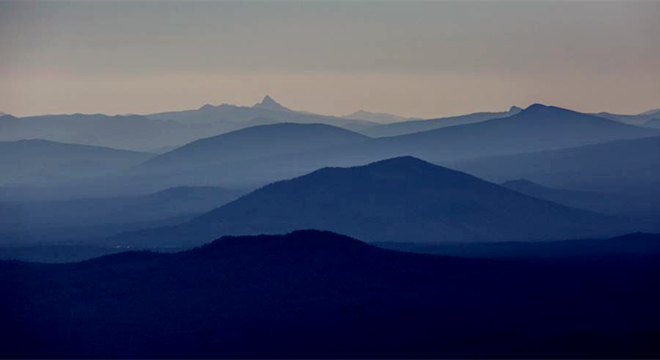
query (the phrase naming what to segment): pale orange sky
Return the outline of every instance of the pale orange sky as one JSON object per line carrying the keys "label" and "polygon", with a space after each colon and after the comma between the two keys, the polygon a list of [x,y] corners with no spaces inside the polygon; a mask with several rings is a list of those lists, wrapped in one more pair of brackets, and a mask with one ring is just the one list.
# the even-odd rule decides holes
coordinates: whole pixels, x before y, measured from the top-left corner
{"label": "pale orange sky", "polygon": [[291,108],[341,116],[359,109],[425,118],[488,110],[506,110],[510,105],[524,106],[538,102],[590,112],[601,111],[636,113],[660,107],[660,2],[547,1],[543,2],[319,2],[180,2],[32,2],[0,2],[0,111],[20,116],[50,113],[146,113],[198,107],[206,103],[252,105],[267,94]]}

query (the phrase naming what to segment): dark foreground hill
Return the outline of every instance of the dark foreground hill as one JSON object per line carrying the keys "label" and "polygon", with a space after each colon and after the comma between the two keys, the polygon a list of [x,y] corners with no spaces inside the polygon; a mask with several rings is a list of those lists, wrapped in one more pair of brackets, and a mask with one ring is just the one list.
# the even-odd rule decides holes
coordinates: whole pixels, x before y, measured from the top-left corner
{"label": "dark foreground hill", "polygon": [[660,234],[633,233],[621,236],[603,239],[575,239],[558,241],[538,242],[509,242],[487,243],[453,244],[415,244],[393,243],[378,243],[374,245],[394,250],[429,254],[498,260],[512,260],[538,263],[572,265],[626,260],[632,262],[642,259],[648,259],[660,256]]}
{"label": "dark foreground hill", "polygon": [[634,262],[614,261],[570,266],[544,265],[432,256],[396,252],[373,247],[347,237],[327,232],[300,231],[284,236],[228,237],[194,250],[173,254],[138,252],[117,254],[79,263],[58,265],[0,262],[0,329],[3,334],[2,358],[102,358],[537,358],[657,358],[660,354],[660,294],[656,282],[660,272],[656,256],[636,258]]}
{"label": "dark foreground hill", "polygon": [[192,246],[202,244],[222,235],[241,235],[274,234],[309,228],[339,232],[369,242],[386,241],[416,243],[430,243],[480,241],[530,241],[614,235],[636,231],[634,227],[615,218],[575,209],[527,196],[466,174],[431,164],[413,157],[400,157],[353,168],[325,168],[295,179],[273,183],[230,203],[179,226],[123,234],[109,240],[111,245],[151,246]]}

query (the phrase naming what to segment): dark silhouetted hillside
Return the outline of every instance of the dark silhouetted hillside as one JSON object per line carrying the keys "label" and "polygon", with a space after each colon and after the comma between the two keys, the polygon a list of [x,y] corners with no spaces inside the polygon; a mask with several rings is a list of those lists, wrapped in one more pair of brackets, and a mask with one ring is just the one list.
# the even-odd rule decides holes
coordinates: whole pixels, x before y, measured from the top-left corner
{"label": "dark silhouetted hillside", "polygon": [[384,241],[422,243],[519,240],[531,241],[618,234],[634,230],[628,224],[613,218],[567,207],[530,197],[471,176],[410,157],[401,157],[354,168],[325,168],[295,179],[273,183],[213,211],[174,228],[156,229],[124,234],[110,240],[110,244],[141,246],[184,246],[204,243],[220,235],[246,235],[283,233],[299,229],[318,229],[340,232],[367,242]]}
{"label": "dark silhouetted hillside", "polygon": [[660,234],[634,233],[616,237],[603,239],[575,239],[558,241],[538,242],[509,242],[487,243],[449,244],[432,244],[378,243],[373,244],[381,247],[394,250],[438,255],[499,260],[510,260],[568,266],[583,266],[587,264],[594,266],[599,263],[649,261],[656,259],[660,256]]}
{"label": "dark silhouetted hillside", "polygon": [[0,262],[0,311],[3,340],[0,356],[7,358],[442,358],[653,358],[659,357],[660,315],[657,281],[660,271],[656,257],[585,264],[570,267],[401,253],[373,247],[342,235],[315,231],[298,231],[287,235],[223,238],[201,248],[174,254],[133,252],[111,255],[79,263],[59,265]]}

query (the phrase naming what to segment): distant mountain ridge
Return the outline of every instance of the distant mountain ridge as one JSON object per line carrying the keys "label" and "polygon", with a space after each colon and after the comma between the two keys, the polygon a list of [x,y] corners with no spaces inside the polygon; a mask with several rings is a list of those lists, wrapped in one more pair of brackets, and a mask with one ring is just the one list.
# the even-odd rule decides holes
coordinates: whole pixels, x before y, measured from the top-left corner
{"label": "distant mountain ridge", "polygon": [[377,126],[364,130],[363,133],[373,137],[381,137],[402,135],[448,127],[452,126],[463,125],[485,121],[514,115],[523,110],[513,105],[508,112],[481,112],[444,118],[432,119],[418,119]]}
{"label": "distant mountain ridge", "polygon": [[351,130],[362,130],[378,124],[367,121],[343,118],[290,110],[277,102],[267,95],[262,101],[251,107],[239,106],[224,104],[218,106],[206,105],[196,110],[187,110],[159,113],[147,115],[150,119],[167,120],[174,120],[185,124],[204,123],[224,123],[229,122],[239,124],[258,118],[266,118],[278,122],[303,123],[318,123],[336,126]]}
{"label": "distant mountain ridge", "polygon": [[654,118],[660,118],[660,109],[654,109],[639,114],[631,115],[615,114],[606,112],[602,112],[594,114],[594,115],[598,116],[612,120],[639,126],[644,125],[649,121]]}
{"label": "distant mountain ridge", "polygon": [[401,155],[410,155],[433,161],[442,161],[463,158],[471,158],[565,148],[627,138],[637,138],[660,135],[660,131],[625,124],[557,107],[535,104],[515,115],[471,124],[455,126],[399,136],[379,138],[374,140],[366,151],[379,152],[392,156]]}
{"label": "distant mountain ridge", "polygon": [[[555,107],[537,104],[529,107],[516,115],[469,124],[449,127],[396,136],[376,138],[372,140],[347,145],[335,151],[310,151],[305,153],[293,154],[284,158],[273,157],[258,164],[253,164],[256,172],[260,169],[303,169],[310,171],[325,166],[353,166],[400,156],[413,156],[424,160],[442,164],[477,158],[559,149],[629,138],[641,138],[660,135],[658,130],[628,125],[598,117]],[[291,176],[297,176],[301,174],[291,172]]]}
{"label": "distant mountain ridge", "polygon": [[285,122],[306,123],[322,123],[355,130],[361,130],[378,124],[372,122],[299,112],[288,109],[273,100],[270,96],[266,96],[263,101],[251,107],[242,107],[224,104],[219,106],[205,105],[195,110],[176,111],[146,115],[122,115],[110,116],[102,114],[90,114],[48,115],[17,118],[10,115],[0,116],[0,141],[13,141],[38,138],[54,141],[108,147],[138,151],[148,151],[159,148],[182,145],[201,138],[225,133],[253,126]]}
{"label": "distant mountain ridge", "polygon": [[253,105],[253,108],[282,111],[288,111],[290,112],[293,111],[283,106],[277,102],[268,95],[266,95],[263,100],[259,103]]}

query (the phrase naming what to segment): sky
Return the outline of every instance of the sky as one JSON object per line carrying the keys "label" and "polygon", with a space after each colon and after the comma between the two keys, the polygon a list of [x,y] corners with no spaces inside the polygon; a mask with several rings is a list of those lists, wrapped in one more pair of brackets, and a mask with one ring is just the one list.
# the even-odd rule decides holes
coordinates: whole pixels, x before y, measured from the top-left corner
{"label": "sky", "polygon": [[360,109],[413,117],[430,118],[479,111],[503,111],[514,105],[524,107],[536,102],[590,112],[640,113],[660,106],[660,1],[422,1],[270,1],[231,2],[209,1],[80,1],[0,2],[0,112],[23,116],[51,113],[149,113],[227,103],[250,106],[268,94],[288,108],[342,116]]}

